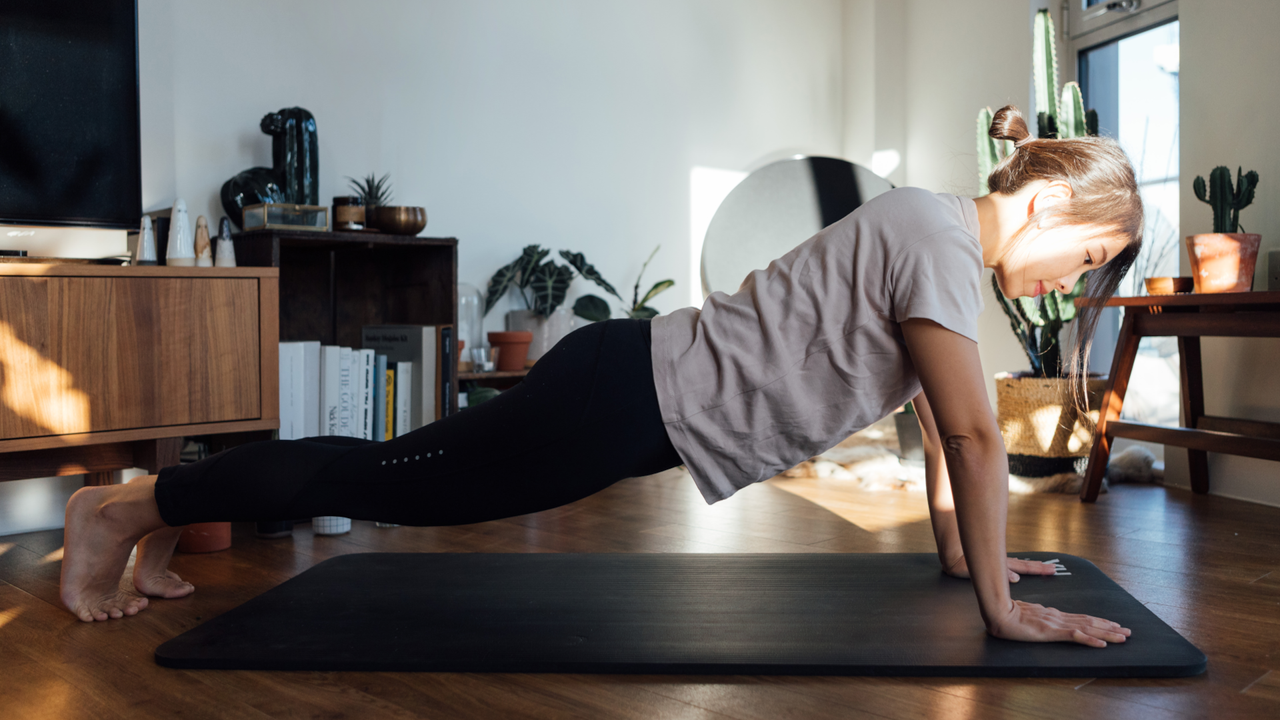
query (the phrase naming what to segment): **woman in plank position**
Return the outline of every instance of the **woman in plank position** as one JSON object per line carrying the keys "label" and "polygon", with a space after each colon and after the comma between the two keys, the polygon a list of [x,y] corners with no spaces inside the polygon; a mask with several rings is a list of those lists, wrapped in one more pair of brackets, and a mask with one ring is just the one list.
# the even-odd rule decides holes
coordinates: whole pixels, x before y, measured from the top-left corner
{"label": "woman in plank position", "polygon": [[[924,431],[928,498],[942,571],[972,579],[989,634],[1023,641],[1070,641],[1097,647],[1124,641],[1130,632],[1114,622],[1011,600],[1009,585],[1020,573],[1053,574],[1053,567],[1006,557],[1007,454],[986,394],[976,341],[983,267],[992,268],[1004,294],[1011,298],[1072,289],[1083,272],[1090,271],[1087,294],[1096,304],[1110,296],[1138,252],[1144,218],[1133,171],[1120,148],[1107,138],[1032,139],[1016,108],[999,110],[989,133],[1017,148],[989,175],[990,194],[973,200],[906,187],[883,193],[747,278],[735,294],[713,293],[703,304],[649,320],[609,320],[574,331],[542,358],[517,388],[385,443],[334,436],[251,443],[120,485],[77,490],[67,505],[61,598],[85,622],[135,615],[153,597],[177,598],[195,590],[167,568],[182,526],[193,522],[278,520],[329,515],[421,526],[471,523],[541,511],[583,498],[624,478],[649,475],[684,463],[707,501],[716,502],[816,455],[913,399]],[[1084,308],[1071,370],[1079,385],[1098,309]],[[116,587],[136,543],[134,594]]]}

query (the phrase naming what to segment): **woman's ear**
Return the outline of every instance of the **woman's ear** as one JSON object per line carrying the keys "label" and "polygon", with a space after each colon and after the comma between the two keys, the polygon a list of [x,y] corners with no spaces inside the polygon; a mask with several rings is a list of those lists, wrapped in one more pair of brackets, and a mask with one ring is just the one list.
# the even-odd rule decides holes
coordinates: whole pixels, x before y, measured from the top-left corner
{"label": "woman's ear", "polygon": [[1048,182],[1033,195],[1028,206],[1028,216],[1030,216],[1061,203],[1069,201],[1073,195],[1073,190],[1067,182],[1060,180],[1053,180]]}

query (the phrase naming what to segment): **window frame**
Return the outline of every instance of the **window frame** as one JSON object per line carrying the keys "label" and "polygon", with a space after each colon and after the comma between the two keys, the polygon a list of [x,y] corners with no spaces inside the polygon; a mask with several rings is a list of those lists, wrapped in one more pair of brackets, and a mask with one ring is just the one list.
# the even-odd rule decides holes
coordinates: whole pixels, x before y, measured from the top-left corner
{"label": "window frame", "polygon": [[[1067,41],[1070,71],[1074,76],[1079,52],[1129,36],[1177,19],[1178,15],[1178,0],[1137,0],[1141,3],[1135,11],[1115,11],[1087,19],[1091,10],[1085,6],[1086,0],[1063,0],[1059,15],[1066,20],[1062,35]],[[1099,6],[1095,5],[1092,11],[1096,11]]]}

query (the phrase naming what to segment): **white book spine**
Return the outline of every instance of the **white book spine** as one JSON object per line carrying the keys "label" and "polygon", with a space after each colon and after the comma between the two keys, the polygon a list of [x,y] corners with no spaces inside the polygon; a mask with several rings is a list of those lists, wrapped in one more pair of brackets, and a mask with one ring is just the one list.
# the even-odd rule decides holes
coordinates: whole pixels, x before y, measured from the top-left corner
{"label": "white book spine", "polygon": [[361,377],[362,384],[361,405],[361,438],[370,440],[374,439],[374,419],[375,367],[376,363],[375,352],[370,349],[360,350],[362,372]]}
{"label": "white book spine", "polygon": [[322,346],[320,360],[320,413],[321,423],[319,435],[338,435],[340,379],[340,346]]}
{"label": "white book spine", "polygon": [[338,435],[353,437],[358,437],[356,419],[356,394],[358,387],[353,370],[353,353],[351,347],[341,347],[339,361],[339,392]]}
{"label": "white book spine", "polygon": [[278,389],[279,393],[278,404],[278,412],[279,424],[278,435],[279,439],[293,439],[292,418],[292,390],[293,386],[291,377],[292,365],[291,357],[292,355],[289,343],[280,342],[278,352],[279,376]]}
{"label": "white book spine", "polygon": [[319,405],[320,374],[319,369],[321,344],[317,341],[301,342],[303,358],[303,391],[302,422],[301,437],[313,437],[321,435],[321,415]]}
{"label": "white book spine", "polygon": [[291,384],[290,397],[290,413],[291,439],[299,439],[306,436],[304,431],[305,419],[304,414],[305,384],[304,349],[302,343],[291,343],[290,354],[290,380]]}
{"label": "white book spine", "polygon": [[413,362],[401,361],[395,364],[395,424],[394,433],[395,437],[399,437],[411,431],[411,420],[412,400],[414,391],[413,384]]}

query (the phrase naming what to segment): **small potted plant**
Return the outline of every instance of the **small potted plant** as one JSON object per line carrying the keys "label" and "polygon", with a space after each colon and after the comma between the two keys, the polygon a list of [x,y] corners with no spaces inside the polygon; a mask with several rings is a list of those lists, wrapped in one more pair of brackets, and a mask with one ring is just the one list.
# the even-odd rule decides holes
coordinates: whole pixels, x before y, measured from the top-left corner
{"label": "small potted plant", "polygon": [[349,184],[354,193],[362,199],[365,215],[364,227],[370,229],[378,229],[377,221],[378,217],[377,208],[389,205],[392,198],[389,180],[389,172],[378,179],[375,174],[371,174],[360,180],[348,176]]}
{"label": "small potted plant", "polygon": [[[491,278],[486,288],[483,315],[487,314],[510,288],[516,289],[525,305],[525,309],[510,311],[506,319],[507,331],[503,333],[490,333],[491,342],[504,345],[498,356],[501,368],[516,369],[532,364],[573,328],[571,315],[561,308],[574,275],[572,268],[549,261],[544,261],[551,251],[535,244],[525,247],[518,259],[499,269]],[[517,360],[511,353],[521,356]]]}
{"label": "small potted plant", "polygon": [[1244,173],[1238,167],[1236,183],[1233,187],[1228,167],[1218,166],[1211,171],[1208,186],[1202,176],[1197,176],[1192,185],[1197,198],[1212,207],[1214,232],[1190,235],[1186,238],[1188,254],[1196,293],[1249,292],[1252,287],[1255,266],[1261,238],[1259,234],[1240,232],[1239,211],[1252,203],[1259,175],[1254,171]]}
{"label": "small potted plant", "polygon": [[[1070,401],[1070,380],[1063,375],[1065,370],[1059,338],[1063,328],[1076,317],[1075,299],[1084,293],[1087,275],[1082,275],[1070,293],[1050,292],[1038,298],[1021,297],[1011,300],[1005,298],[993,276],[992,283],[996,297],[1032,367],[1029,372],[1000,373],[995,376],[997,396],[997,419],[1008,454],[1010,473],[1031,481],[1044,480],[1046,485],[1067,491],[1077,488],[1092,445],[1092,430],[1096,422],[1106,378],[1091,376],[1088,381],[1088,418],[1081,417]],[[1063,482],[1063,475],[1078,476],[1070,482]]]}

